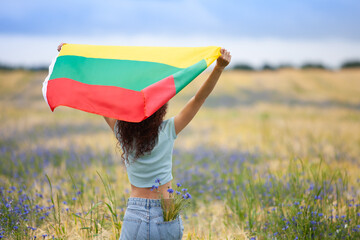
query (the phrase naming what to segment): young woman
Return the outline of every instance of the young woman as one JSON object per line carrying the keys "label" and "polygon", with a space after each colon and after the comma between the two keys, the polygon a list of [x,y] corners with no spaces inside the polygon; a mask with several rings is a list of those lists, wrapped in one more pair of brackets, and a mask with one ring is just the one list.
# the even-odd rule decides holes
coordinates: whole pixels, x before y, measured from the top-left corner
{"label": "young woman", "polygon": [[[171,180],[173,179],[172,172],[172,154],[174,141],[179,133],[186,127],[196,114],[214,88],[220,76],[224,69],[229,63],[231,59],[230,53],[226,49],[221,49],[221,55],[217,60],[216,65],[208,78],[196,93],[176,116],[163,121],[167,108],[167,103],[148,118],[141,122],[135,123],[122,121],[115,119],[104,117],[107,123],[113,131],[123,152],[121,157],[125,164],[131,185],[131,193],[127,203],[127,207],[123,222],[120,240],[127,239],[181,239],[183,234],[184,227],[180,216],[175,220],[168,222],[164,222],[160,202],[160,193],[165,199],[169,197],[168,189],[172,187]],[[159,179],[157,191],[152,191],[152,187],[157,179]],[[63,44],[59,44],[58,51],[60,51]]]}

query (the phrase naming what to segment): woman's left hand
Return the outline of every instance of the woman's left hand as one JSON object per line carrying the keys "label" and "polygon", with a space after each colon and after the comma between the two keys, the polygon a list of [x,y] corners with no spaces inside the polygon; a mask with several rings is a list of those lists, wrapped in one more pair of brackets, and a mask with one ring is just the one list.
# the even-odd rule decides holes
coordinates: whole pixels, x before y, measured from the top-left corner
{"label": "woman's left hand", "polygon": [[57,49],[59,53],[63,45],[67,44],[65,43],[61,43],[57,48]]}

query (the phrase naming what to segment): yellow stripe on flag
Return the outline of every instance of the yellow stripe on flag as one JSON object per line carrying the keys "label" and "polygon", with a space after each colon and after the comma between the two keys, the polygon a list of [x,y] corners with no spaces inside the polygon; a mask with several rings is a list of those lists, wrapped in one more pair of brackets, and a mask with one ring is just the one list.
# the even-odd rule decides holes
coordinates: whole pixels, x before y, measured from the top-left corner
{"label": "yellow stripe on flag", "polygon": [[221,54],[220,51],[221,48],[216,46],[200,47],[156,47],[140,46],[142,47],[134,46],[111,46],[95,45],[73,44],[64,44],[58,56],[71,55],[80,56],[90,58],[116,59],[123,60],[145,61],[161,63],[180,68],[186,68],[204,59],[209,67]]}

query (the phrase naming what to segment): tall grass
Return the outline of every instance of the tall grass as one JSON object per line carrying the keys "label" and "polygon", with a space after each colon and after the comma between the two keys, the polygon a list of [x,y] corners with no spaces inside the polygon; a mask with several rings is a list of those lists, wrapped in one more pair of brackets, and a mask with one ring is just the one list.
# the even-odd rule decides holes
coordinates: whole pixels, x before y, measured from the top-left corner
{"label": "tall grass", "polygon": [[[355,70],[334,72],[320,71],[281,70],[274,72],[225,72],[220,82],[192,123],[181,133],[176,142],[173,160],[173,184],[179,182],[187,187],[192,197],[190,206],[181,213],[185,229],[183,239],[359,239],[359,205],[360,107],[360,71]],[[41,95],[41,84],[47,73],[0,72],[0,239],[55,239],[118,239],[120,233],[130,187],[125,170],[116,151],[116,139],[101,117],[63,107],[51,113]],[[206,72],[176,96],[170,103],[169,116],[177,114],[206,77]]]}
{"label": "tall grass", "polygon": [[300,159],[291,161],[286,169],[280,169],[276,171],[269,171],[255,172],[247,167],[233,175],[234,182],[229,188],[226,198],[227,224],[236,224],[241,226],[248,232],[251,237],[258,239],[269,239],[273,238],[282,239],[356,239],[360,237],[359,225],[360,219],[360,200],[358,192],[359,184],[350,187],[349,178],[344,170],[333,169],[321,160],[317,163],[305,163]]}

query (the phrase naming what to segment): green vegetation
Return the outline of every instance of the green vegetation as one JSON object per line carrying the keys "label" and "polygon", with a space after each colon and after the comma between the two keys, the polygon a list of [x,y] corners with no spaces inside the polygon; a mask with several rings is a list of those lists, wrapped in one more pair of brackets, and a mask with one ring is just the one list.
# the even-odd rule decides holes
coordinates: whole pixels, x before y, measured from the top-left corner
{"label": "green vegetation", "polygon": [[[175,143],[173,162],[173,189],[177,191],[176,182],[186,187],[191,196],[188,207],[180,212],[184,225],[184,239],[358,239],[360,228],[359,167],[360,145],[360,71],[328,71],[288,69],[282,71],[226,71],[214,91],[192,123],[180,134]],[[61,106],[52,113],[41,95],[41,86],[47,72],[10,71],[0,70],[0,186],[0,239],[64,239],[119,239],[130,187],[114,136],[102,117]],[[168,117],[175,115],[190,98],[206,77],[204,73],[170,101]]]}

